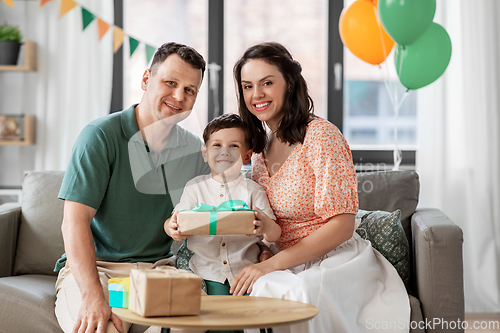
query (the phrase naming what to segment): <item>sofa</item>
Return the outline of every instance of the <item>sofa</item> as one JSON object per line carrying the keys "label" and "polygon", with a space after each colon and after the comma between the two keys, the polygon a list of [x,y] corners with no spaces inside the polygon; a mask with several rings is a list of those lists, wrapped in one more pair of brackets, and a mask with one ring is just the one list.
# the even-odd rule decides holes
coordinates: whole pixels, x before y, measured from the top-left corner
{"label": "sofa", "polygon": [[[0,205],[0,333],[51,332],[61,332],[54,313],[56,275],[53,271],[54,264],[64,251],[61,230],[63,203],[57,196],[64,172],[26,172],[23,180],[21,205],[12,203]],[[410,279],[407,287],[411,308],[410,332],[464,332],[460,329],[450,330],[445,327],[428,325],[436,318],[442,321],[464,321],[464,300],[462,246],[463,240],[462,230],[438,209],[426,208],[416,209],[419,195],[419,175],[411,171],[358,173],[358,181],[360,208],[368,211],[379,210],[390,212],[401,209],[401,222],[410,247]],[[146,327],[134,325],[129,332],[143,332]]]}

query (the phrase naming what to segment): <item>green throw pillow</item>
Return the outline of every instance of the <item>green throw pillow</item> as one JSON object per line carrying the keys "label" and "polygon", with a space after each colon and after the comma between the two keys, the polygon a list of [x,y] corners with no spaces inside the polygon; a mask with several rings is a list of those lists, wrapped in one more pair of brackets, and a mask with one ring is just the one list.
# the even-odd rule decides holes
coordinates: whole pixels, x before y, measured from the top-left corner
{"label": "green throw pillow", "polygon": [[401,211],[397,210],[391,213],[383,211],[373,211],[359,210],[355,218],[361,218],[361,222],[356,231],[363,238],[370,241],[373,247],[381,253],[396,269],[405,285],[408,286],[410,275],[410,270],[409,257],[410,251],[408,241],[401,223]]}

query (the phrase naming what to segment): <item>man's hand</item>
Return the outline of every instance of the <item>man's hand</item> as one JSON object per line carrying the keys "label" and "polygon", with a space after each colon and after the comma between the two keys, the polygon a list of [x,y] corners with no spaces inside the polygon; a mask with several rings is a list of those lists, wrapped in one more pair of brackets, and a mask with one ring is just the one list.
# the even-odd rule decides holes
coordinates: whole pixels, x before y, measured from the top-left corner
{"label": "man's hand", "polygon": [[123,332],[123,328],[122,323],[118,317],[111,313],[111,310],[106,301],[96,265],[95,245],[90,226],[92,219],[96,213],[95,209],[80,203],[67,200],[65,200],[64,207],[64,216],[61,229],[62,231],[68,263],[72,274],[80,289],[82,301],[72,333],[92,333],[96,332],[105,333],[110,318],[118,331]]}
{"label": "man's hand", "polygon": [[111,320],[118,331],[123,333],[123,328],[121,320],[112,312],[103,295],[95,295],[92,297],[85,297],[82,302],[77,319],[73,328],[73,333],[105,333],[109,319]]}
{"label": "man's hand", "polygon": [[177,241],[182,241],[186,239],[186,238],[191,236],[181,235],[179,229],[178,231],[177,216],[179,212],[177,209],[169,219],[165,221],[164,228],[165,231],[168,236]]}

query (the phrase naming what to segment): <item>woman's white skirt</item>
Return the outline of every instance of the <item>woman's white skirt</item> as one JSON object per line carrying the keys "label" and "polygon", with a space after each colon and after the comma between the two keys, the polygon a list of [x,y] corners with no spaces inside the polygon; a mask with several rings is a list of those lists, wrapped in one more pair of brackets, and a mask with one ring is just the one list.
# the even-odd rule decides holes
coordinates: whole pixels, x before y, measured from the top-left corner
{"label": "woman's white skirt", "polygon": [[396,270],[379,252],[372,248],[371,243],[363,239],[355,232],[353,237],[326,255],[316,260],[289,270],[272,272],[258,279],[253,288],[251,296],[269,297],[299,301],[313,305],[319,308],[319,313],[311,320],[307,322],[290,326],[273,328],[274,333],[317,333],[344,332],[348,333],[365,332],[409,332],[410,307],[408,296],[404,285]]}

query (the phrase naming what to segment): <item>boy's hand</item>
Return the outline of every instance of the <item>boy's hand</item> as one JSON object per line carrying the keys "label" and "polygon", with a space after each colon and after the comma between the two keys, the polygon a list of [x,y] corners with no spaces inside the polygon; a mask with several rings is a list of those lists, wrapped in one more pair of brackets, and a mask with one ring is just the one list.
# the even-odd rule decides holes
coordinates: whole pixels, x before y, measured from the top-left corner
{"label": "boy's hand", "polygon": [[265,249],[263,250],[262,250],[259,256],[259,261],[262,262],[269,259],[270,258],[274,255],[269,249]]}
{"label": "boy's hand", "polygon": [[256,220],[252,223],[255,225],[254,235],[263,235],[267,242],[274,242],[278,240],[281,235],[281,228],[268,216],[263,212],[258,207],[254,206]]}
{"label": "boy's hand", "polygon": [[179,211],[175,210],[171,218],[167,219],[164,225],[164,229],[167,235],[168,235],[173,239],[177,241],[182,241],[186,239],[186,238],[191,236],[181,235],[179,229],[178,231],[177,216],[179,212]]}

